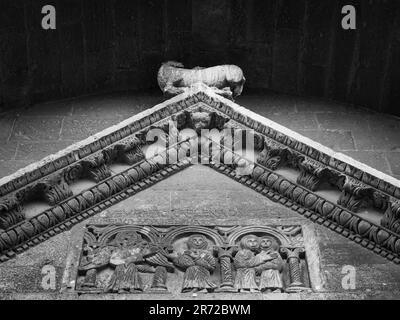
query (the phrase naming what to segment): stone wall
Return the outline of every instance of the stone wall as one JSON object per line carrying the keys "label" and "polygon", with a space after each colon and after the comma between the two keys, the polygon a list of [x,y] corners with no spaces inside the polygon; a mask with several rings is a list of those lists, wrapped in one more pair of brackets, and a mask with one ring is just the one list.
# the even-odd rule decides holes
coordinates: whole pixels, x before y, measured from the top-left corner
{"label": "stone wall", "polygon": [[[173,299],[239,299],[290,299],[398,299],[400,295],[400,270],[399,266],[322,226],[311,222],[302,216],[279,204],[273,202],[252,190],[209,168],[202,166],[193,166],[162,181],[150,188],[135,195],[74,226],[71,230],[61,233],[5,262],[0,264],[0,299]],[[118,223],[138,225],[223,225],[227,226],[238,225],[301,225],[308,236],[306,248],[308,257],[311,284],[313,289],[311,293],[277,294],[250,294],[228,293],[201,294],[197,297],[187,294],[150,294],[94,294],[86,293],[79,296],[75,289],[75,272],[83,240],[84,229],[87,224],[120,224]],[[355,287],[349,288],[342,286],[343,279],[347,273],[343,271],[346,266],[354,267],[356,273]],[[55,287],[46,286],[49,282],[45,266],[55,267]],[[168,282],[169,287],[175,284]]]}
{"label": "stone wall", "polygon": [[[0,109],[103,91],[152,88],[156,86],[156,72],[161,61],[173,59],[184,62],[188,67],[226,63],[234,63],[243,67],[248,81],[247,88],[266,88],[285,93],[318,96],[358,104],[380,111],[400,115],[395,103],[399,95],[396,88],[400,75],[400,13],[397,0],[331,0],[327,1],[309,0],[273,0],[267,1],[245,0],[155,0],[151,1],[103,0],[54,0],[50,2],[42,0],[19,1],[3,0],[0,9]],[[345,31],[341,29],[341,9],[346,3],[357,6],[357,31]],[[57,30],[41,30],[41,7],[47,4],[55,5],[57,12]]]}

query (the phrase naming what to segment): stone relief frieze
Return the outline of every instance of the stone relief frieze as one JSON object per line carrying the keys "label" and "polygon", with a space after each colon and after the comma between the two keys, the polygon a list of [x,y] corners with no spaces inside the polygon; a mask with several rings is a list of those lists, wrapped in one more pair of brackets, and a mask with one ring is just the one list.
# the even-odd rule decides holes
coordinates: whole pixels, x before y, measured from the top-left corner
{"label": "stone relief frieze", "polygon": [[301,226],[250,226],[242,227],[172,226],[161,227],[128,225],[88,225],[85,232],[78,268],[75,290],[88,293],[204,293],[219,292],[258,293],[306,292],[311,290]]}

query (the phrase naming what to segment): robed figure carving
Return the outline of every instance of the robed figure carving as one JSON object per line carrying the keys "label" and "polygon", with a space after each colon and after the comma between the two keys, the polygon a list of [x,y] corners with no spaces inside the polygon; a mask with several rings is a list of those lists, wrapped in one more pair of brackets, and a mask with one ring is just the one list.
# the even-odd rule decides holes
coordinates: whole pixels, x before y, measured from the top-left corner
{"label": "robed figure carving", "polygon": [[115,241],[118,247],[112,254],[110,260],[111,265],[115,266],[114,274],[111,278],[107,291],[112,292],[124,293],[125,292],[141,292],[144,290],[142,281],[139,272],[151,273],[155,271],[154,267],[147,264],[145,258],[146,255],[150,254],[149,243],[141,238],[141,236],[136,233],[131,233],[118,235],[117,236]]}
{"label": "robed figure carving", "polygon": [[257,256],[269,257],[270,260],[256,267],[256,271],[260,276],[260,280],[259,289],[263,292],[272,292],[276,293],[283,292],[283,283],[281,274],[284,266],[284,262],[279,253],[279,246],[277,242],[273,239],[268,237],[262,237],[260,240],[260,248],[261,252]]}
{"label": "robed figure carving", "polygon": [[85,277],[81,287],[88,288],[97,288],[97,274],[99,270],[109,265],[110,259],[113,249],[113,247],[108,246],[91,248],[91,246],[86,246],[83,251],[87,252],[87,256],[82,256],[80,263],[79,270],[85,272]]}
{"label": "robed figure carving", "polygon": [[214,290],[217,286],[210,278],[212,273],[216,267],[217,261],[208,249],[208,243],[205,236],[200,234],[196,234],[189,237],[187,244],[188,250],[184,251],[183,254],[179,254],[173,260],[177,266],[185,270],[182,289],[182,293],[193,292],[205,292]]}
{"label": "robed figure carving", "polygon": [[259,238],[254,235],[249,235],[242,238],[240,242],[240,249],[237,253],[234,258],[234,265],[236,269],[235,288],[240,292],[259,292],[259,287],[256,281],[256,267],[257,267],[270,260],[272,258],[265,252],[256,253],[259,251]]}

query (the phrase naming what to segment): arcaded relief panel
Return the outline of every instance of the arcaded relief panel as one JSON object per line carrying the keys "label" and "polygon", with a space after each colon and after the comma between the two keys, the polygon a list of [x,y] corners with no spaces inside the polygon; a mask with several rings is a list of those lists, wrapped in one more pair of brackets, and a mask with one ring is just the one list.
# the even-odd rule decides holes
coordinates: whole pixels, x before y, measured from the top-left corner
{"label": "arcaded relief panel", "polygon": [[184,294],[220,292],[257,293],[273,293],[310,291],[311,285],[308,270],[301,226],[248,226],[244,227],[174,226],[101,225],[88,225],[85,232],[79,263],[75,290],[85,293],[165,293]]}

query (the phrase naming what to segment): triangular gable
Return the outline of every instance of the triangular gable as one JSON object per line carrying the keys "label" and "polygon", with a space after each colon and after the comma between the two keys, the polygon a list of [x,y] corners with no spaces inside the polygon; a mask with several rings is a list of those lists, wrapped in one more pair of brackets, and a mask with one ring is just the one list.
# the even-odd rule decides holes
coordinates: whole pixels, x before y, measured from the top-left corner
{"label": "triangular gable", "polygon": [[[241,156],[233,154],[234,162],[227,164],[211,160],[208,166],[251,188],[270,199],[288,207],[312,221],[323,225],[396,263],[400,263],[400,226],[397,219],[400,209],[400,182],[395,179],[321,145],[250,111],[214,93],[212,89],[200,84],[189,89],[184,93],[124,121],[62,151],[0,180],[0,259],[4,261],[89,217],[126,198],[191,165],[194,160],[182,153],[177,163],[163,165],[156,158],[144,159],[140,149],[141,138],[151,127],[163,128],[171,117],[175,119],[184,113],[189,114],[200,110],[223,118],[221,122],[226,127],[252,129],[262,142],[258,159],[247,173],[238,174],[237,169]],[[37,198],[47,202],[48,208],[31,217],[27,216],[24,208]],[[357,214],[362,207],[372,207],[382,217],[376,220]],[[319,191],[327,183],[341,194],[333,200]],[[86,178],[92,181],[91,186],[77,191],[71,186]],[[281,168],[289,168],[297,172],[296,179],[282,173]],[[168,147],[167,152],[181,148],[188,141],[181,141]],[[109,170],[115,163],[124,163],[123,169],[117,171]],[[223,152],[232,152],[222,145]],[[183,122],[182,129],[189,124]]]}

